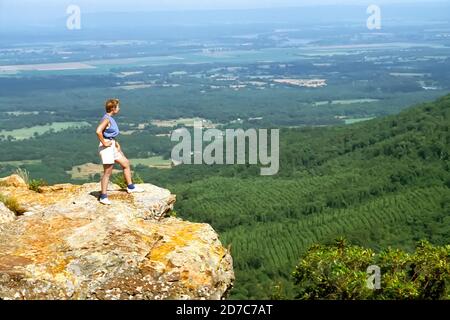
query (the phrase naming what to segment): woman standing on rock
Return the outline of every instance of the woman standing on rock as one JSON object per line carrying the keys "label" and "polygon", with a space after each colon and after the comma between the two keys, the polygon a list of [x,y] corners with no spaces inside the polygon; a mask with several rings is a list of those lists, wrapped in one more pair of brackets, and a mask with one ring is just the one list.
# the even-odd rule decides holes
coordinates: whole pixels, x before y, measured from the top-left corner
{"label": "woman standing on rock", "polygon": [[98,150],[104,169],[104,173],[101,182],[101,194],[99,198],[100,203],[110,205],[111,203],[107,195],[107,188],[111,174],[112,174],[114,163],[118,163],[123,169],[124,176],[127,184],[127,193],[142,192],[145,190],[140,189],[134,185],[132,181],[130,163],[122,151],[120,145],[116,139],[120,132],[117,124],[113,117],[120,112],[120,101],[117,99],[111,99],[106,101],[105,107],[106,113],[102,118],[100,123],[96,131],[97,136],[100,142]]}

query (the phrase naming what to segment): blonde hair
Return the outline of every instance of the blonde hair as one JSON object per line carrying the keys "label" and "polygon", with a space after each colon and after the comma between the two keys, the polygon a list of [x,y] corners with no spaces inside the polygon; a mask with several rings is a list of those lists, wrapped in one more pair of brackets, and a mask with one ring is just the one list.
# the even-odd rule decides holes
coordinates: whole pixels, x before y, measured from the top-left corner
{"label": "blonde hair", "polygon": [[108,113],[114,110],[119,104],[120,103],[119,99],[110,99],[106,101],[105,105],[105,109],[107,113]]}

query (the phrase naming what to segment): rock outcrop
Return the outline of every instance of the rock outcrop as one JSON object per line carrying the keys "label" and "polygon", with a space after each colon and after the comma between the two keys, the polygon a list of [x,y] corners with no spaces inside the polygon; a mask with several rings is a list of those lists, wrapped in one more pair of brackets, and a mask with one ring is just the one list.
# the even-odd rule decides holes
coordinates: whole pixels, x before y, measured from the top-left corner
{"label": "rock outcrop", "polygon": [[140,184],[145,193],[128,194],[115,185],[109,193],[113,206],[104,206],[97,201],[99,184],[74,185],[64,184],[40,188],[38,192],[32,191],[16,177],[9,177],[0,184],[0,194],[15,198],[25,213],[17,218],[6,220],[0,224],[0,299],[224,299],[235,280],[230,253],[222,246],[215,231],[208,224],[190,223],[167,215],[173,207],[176,198],[169,191],[150,184]]}
{"label": "rock outcrop", "polygon": [[0,178],[0,185],[16,187],[27,187],[27,185],[25,181],[18,175],[16,174],[14,174],[12,175],[4,178]]}
{"label": "rock outcrop", "polygon": [[1,202],[0,203],[0,224],[10,222],[15,220],[15,214]]}

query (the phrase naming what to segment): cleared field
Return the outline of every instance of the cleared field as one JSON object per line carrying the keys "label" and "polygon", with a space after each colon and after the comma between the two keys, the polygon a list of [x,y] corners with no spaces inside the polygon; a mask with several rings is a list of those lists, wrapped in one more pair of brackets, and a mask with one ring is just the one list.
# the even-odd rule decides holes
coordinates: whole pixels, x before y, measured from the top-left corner
{"label": "cleared field", "polygon": [[69,63],[62,63],[44,64],[16,65],[12,65],[0,66],[0,73],[11,74],[15,74],[21,71],[55,71],[72,70],[93,69],[96,67],[82,62],[71,62]]}
{"label": "cleared field", "polygon": [[154,86],[155,85],[149,84],[138,84],[134,85],[127,85],[114,87],[115,89],[132,90],[141,89],[150,88]]}
{"label": "cleared field", "polygon": [[0,166],[4,166],[8,165],[18,167],[24,165],[30,165],[39,164],[43,162],[40,160],[19,160],[17,161],[2,161],[0,162]]}
{"label": "cleared field", "polygon": [[[0,76],[9,75],[20,73],[28,74],[34,72],[58,72],[58,74],[107,74],[111,72],[111,69],[123,66],[131,67],[154,66],[177,64],[181,63],[186,64],[196,64],[212,62],[229,63],[250,63],[268,61],[288,62],[311,57],[358,54],[362,51],[371,52],[382,50],[386,50],[407,49],[419,46],[423,48],[440,49],[445,49],[445,45],[426,43],[391,42],[387,43],[370,43],[347,45],[328,45],[324,46],[306,45],[303,43],[298,47],[274,48],[268,48],[244,50],[232,50],[209,48],[194,52],[180,53],[175,56],[171,55],[151,56],[123,58],[103,59],[102,60],[96,59],[74,62],[20,65],[0,65]],[[127,77],[138,71],[131,71],[118,74],[119,77]]]}
{"label": "cleared field", "polygon": [[138,131],[134,130],[127,130],[125,131],[121,131],[121,134],[124,135],[130,135]]}
{"label": "cleared field", "polygon": [[3,130],[0,131],[0,136],[2,135],[6,137],[11,136],[17,140],[23,140],[31,138],[36,134],[41,134],[51,131],[49,130],[54,130],[55,132],[63,130],[70,128],[78,128],[82,127],[89,126],[89,123],[85,122],[55,122],[50,124],[39,126],[33,126],[35,127],[17,129],[9,131]]}
{"label": "cleared field", "polygon": [[[101,175],[103,172],[103,165],[99,164],[89,163],[73,167],[70,171],[66,172],[71,175],[72,179],[87,179],[91,176],[93,176],[97,173]],[[122,171],[120,170],[114,169],[113,174],[119,173]]]}
{"label": "cleared field", "polygon": [[[337,104],[341,105],[346,104],[365,103],[370,103],[380,101],[379,99],[350,99],[346,100],[332,100],[331,103],[333,105],[337,105]],[[315,106],[328,105],[329,103],[329,101],[319,101],[314,103]]]}
{"label": "cleared field", "polygon": [[5,112],[6,114],[11,115],[17,116],[26,115],[37,115],[40,113],[37,111],[33,111],[29,112],[23,111],[12,111],[8,112]]}
{"label": "cleared field", "polygon": [[369,117],[367,118],[362,118],[346,119],[344,120],[347,125],[360,122],[366,121],[374,119],[374,117]]}
{"label": "cleared field", "polygon": [[[102,175],[103,171],[103,165],[99,164],[90,163],[86,163],[81,165],[75,166],[69,171],[65,171],[71,175],[72,179],[87,179],[96,174]],[[154,168],[163,169],[171,169],[171,160],[165,160],[160,156],[155,156],[155,157],[139,159],[130,159],[132,166],[142,165]],[[113,174],[121,173],[122,171],[119,169],[114,169]],[[5,162],[0,162],[0,165],[4,163]],[[118,165],[115,166],[118,168]]]}
{"label": "cleared field", "polygon": [[169,159],[167,160],[160,156],[154,156],[156,157],[137,159],[130,159],[131,164],[134,166],[138,165],[142,165],[154,168],[165,169],[170,169],[171,167],[171,160]]}
{"label": "cleared field", "polygon": [[432,74],[426,73],[428,74],[422,73],[390,73],[391,76],[404,77],[420,77],[429,76]]}
{"label": "cleared field", "polygon": [[120,72],[120,74],[116,77],[122,78],[134,75],[141,74],[144,72],[142,71],[133,71],[131,72]]}
{"label": "cleared field", "polygon": [[210,120],[206,120],[201,118],[178,118],[180,119],[164,120],[154,120],[150,123],[158,127],[175,127],[178,125],[183,125],[189,127],[193,127],[195,121],[202,121],[202,124],[204,128],[217,128],[215,127],[219,124],[212,123]]}
{"label": "cleared field", "polygon": [[292,85],[295,86],[313,88],[323,87],[327,85],[326,83],[326,79],[274,79],[273,81],[277,83],[284,84]]}

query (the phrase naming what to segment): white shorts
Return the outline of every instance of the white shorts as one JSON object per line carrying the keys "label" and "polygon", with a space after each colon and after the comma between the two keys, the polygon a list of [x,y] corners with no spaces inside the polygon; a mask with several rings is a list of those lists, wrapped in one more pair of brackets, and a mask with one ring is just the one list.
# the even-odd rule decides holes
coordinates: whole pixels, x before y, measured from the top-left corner
{"label": "white shorts", "polygon": [[112,146],[108,147],[103,146],[103,145],[100,141],[98,151],[102,161],[102,164],[114,164],[116,160],[121,159],[122,155],[118,150],[116,147],[115,142],[114,140],[108,140],[112,142]]}

